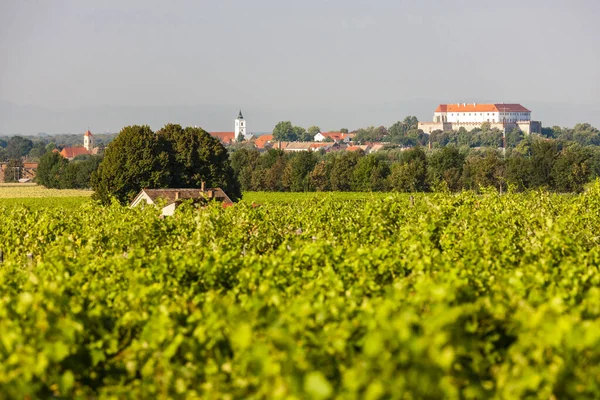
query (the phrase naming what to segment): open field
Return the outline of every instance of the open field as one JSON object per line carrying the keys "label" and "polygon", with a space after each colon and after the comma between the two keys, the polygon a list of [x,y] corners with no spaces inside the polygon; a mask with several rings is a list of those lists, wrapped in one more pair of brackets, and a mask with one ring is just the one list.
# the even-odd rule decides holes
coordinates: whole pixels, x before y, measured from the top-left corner
{"label": "open field", "polygon": [[41,198],[64,197],[90,197],[94,192],[90,190],[58,189],[48,189],[36,184],[22,184],[0,183],[0,199],[15,198]]}
{"label": "open field", "polygon": [[162,219],[152,208],[102,207],[90,202],[65,208],[0,207],[0,235],[4,261],[0,268],[0,393],[7,398],[85,397],[172,398],[333,398],[356,399],[403,398],[598,398],[600,394],[600,241],[600,188],[598,184],[580,196],[561,196],[540,192],[499,196],[494,194],[418,195],[412,207],[408,195],[385,195],[367,202],[345,201],[326,195],[319,201],[266,202],[256,208],[247,201],[225,209],[216,205],[204,209],[182,208],[173,217]]}
{"label": "open field", "polygon": [[370,193],[372,192],[243,192],[243,200],[247,202],[261,204],[267,202],[279,202],[302,201],[320,201],[325,199],[334,201],[353,200],[361,200],[380,199],[390,195],[389,193],[376,192]]}

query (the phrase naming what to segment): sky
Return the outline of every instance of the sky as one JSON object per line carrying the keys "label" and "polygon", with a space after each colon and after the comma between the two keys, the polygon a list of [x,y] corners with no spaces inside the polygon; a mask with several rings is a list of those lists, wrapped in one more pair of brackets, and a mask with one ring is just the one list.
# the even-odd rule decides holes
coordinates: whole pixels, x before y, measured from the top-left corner
{"label": "sky", "polygon": [[251,132],[269,132],[279,120],[288,120],[303,127],[318,125],[323,131],[391,124],[413,114],[423,121],[430,121],[437,104],[463,102],[520,103],[532,110],[532,117],[546,125],[572,126],[581,121],[600,127],[600,2],[596,0],[505,0],[500,2],[465,0],[328,0],[219,0],[171,1],[157,0],[0,0],[0,134],[69,133],[83,132],[88,128],[95,132],[116,132],[128,124],[148,124],[157,129],[169,122],[199,126],[211,131],[230,131],[241,107]]}

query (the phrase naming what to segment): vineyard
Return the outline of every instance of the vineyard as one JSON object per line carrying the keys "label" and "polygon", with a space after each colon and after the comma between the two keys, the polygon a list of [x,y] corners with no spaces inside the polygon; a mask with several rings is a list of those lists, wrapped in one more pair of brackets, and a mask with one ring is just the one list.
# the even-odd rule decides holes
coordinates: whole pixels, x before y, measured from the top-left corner
{"label": "vineyard", "polygon": [[540,191],[499,196],[496,192],[450,194],[357,196],[341,199],[331,195],[313,195],[293,201],[260,201],[260,193],[226,209],[215,204],[202,210],[184,206],[172,217],[163,219],[151,208],[133,210],[116,204],[104,208],[89,201],[67,207],[0,206],[0,378],[0,398],[184,398],[365,399],[600,398],[600,182],[580,195],[555,195]]}

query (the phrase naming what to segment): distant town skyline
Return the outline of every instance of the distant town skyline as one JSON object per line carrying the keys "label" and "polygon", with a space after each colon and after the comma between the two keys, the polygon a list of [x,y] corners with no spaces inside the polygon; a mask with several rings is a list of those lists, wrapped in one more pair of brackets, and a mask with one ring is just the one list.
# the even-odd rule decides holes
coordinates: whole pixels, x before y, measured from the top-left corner
{"label": "distant town skyline", "polygon": [[79,133],[86,130],[114,132],[129,124],[148,124],[156,129],[169,122],[200,126],[207,130],[233,130],[233,120],[241,107],[252,132],[269,132],[279,120],[289,120],[300,126],[319,125],[323,130],[354,129],[371,125],[390,125],[410,114],[428,122],[437,104],[459,102],[498,103],[519,103],[531,109],[533,120],[541,120],[544,126],[571,126],[582,121],[600,127],[600,54],[596,51],[600,28],[596,22],[600,14],[600,3],[592,0],[531,0],[526,2],[507,0],[501,3],[459,0],[450,3],[437,1],[347,0],[284,2],[274,0],[205,2],[116,1],[90,2],[59,0],[51,2],[1,2],[0,12],[0,134]]}

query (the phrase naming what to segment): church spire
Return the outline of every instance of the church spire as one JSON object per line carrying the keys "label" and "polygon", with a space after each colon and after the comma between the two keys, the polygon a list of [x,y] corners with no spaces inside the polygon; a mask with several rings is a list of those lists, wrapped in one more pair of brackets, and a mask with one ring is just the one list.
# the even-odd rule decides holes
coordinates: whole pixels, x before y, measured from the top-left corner
{"label": "church spire", "polygon": [[239,110],[238,119],[243,119],[243,115],[242,114],[241,109]]}

